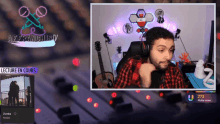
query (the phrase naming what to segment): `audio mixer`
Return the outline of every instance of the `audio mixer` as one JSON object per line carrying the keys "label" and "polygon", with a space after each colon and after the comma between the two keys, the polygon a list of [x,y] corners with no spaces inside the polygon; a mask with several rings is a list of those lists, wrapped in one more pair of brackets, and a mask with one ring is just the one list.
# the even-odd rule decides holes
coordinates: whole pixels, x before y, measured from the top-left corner
{"label": "audio mixer", "polygon": [[[169,118],[174,121],[180,119],[189,114],[200,114],[206,111],[209,113],[212,110],[219,108],[219,99],[217,104],[187,104],[184,99],[186,92],[180,91],[166,91],[166,92],[148,91],[90,91],[90,86],[89,55],[75,56],[81,60],[81,66],[77,67],[72,66],[72,63],[66,65],[66,62],[71,61],[72,58],[67,59],[54,62],[54,66],[49,63],[42,63],[38,65],[33,65],[41,70],[35,77],[35,96],[36,102],[42,103],[38,105],[39,104],[34,103],[36,108],[47,108],[47,111],[42,109],[41,113],[36,113],[35,115],[36,123],[55,123],[56,119],[52,119],[57,117],[57,110],[67,107],[71,110],[73,115],[68,117],[72,117],[74,115],[79,115],[73,118],[73,122],[88,123],[118,123],[135,122],[135,120],[125,119],[125,117],[133,117],[137,119],[142,119],[148,122],[148,119],[153,116],[155,120],[150,119],[152,122],[149,123],[155,123],[155,121],[160,121]],[[71,88],[69,92],[63,93],[59,93],[60,89],[54,85],[54,80],[57,80],[61,78],[64,79],[66,83],[70,83],[73,85],[77,85],[78,87],[77,91],[72,91]],[[121,99],[121,102],[114,106],[111,102],[113,100],[115,103],[116,99]],[[174,101],[173,103],[169,103],[168,97],[172,97]],[[184,123],[188,122],[185,119]],[[55,66],[59,64],[59,67]]]}

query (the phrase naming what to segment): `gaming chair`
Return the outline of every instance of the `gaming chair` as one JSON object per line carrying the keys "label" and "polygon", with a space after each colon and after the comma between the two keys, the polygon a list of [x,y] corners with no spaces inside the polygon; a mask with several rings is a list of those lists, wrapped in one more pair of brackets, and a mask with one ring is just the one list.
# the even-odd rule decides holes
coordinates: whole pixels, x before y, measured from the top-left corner
{"label": "gaming chair", "polygon": [[116,70],[116,71],[118,75],[120,71],[129,58],[137,55],[142,55],[142,42],[140,41],[134,41],[132,42],[131,42],[130,46],[127,52],[126,53],[125,57],[124,55],[123,57],[119,63],[118,64]]}

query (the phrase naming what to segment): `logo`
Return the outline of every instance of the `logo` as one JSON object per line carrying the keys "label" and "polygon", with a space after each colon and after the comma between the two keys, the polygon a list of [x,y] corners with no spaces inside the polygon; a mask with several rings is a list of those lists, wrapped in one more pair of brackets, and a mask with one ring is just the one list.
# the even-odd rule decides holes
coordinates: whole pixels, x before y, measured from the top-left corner
{"label": "logo", "polygon": [[125,33],[129,34],[133,32],[133,28],[131,24],[130,23],[126,23],[123,27],[123,29],[124,33]]}
{"label": "logo", "polygon": [[194,99],[194,95],[188,95],[188,99],[189,101],[193,101]]}
{"label": "logo", "polygon": [[35,12],[36,13],[31,13],[27,6],[23,6],[19,8],[18,12],[20,16],[26,19],[26,23],[24,25],[20,30],[20,35],[10,35],[9,37],[9,41],[10,43],[19,47],[36,47],[34,48],[41,47],[51,47],[55,45],[55,41],[57,40],[58,36],[59,35],[53,34],[46,34],[46,29],[45,31],[44,27],[39,20],[41,18],[45,17],[47,13],[47,11],[46,7],[42,6],[38,7]]}
{"label": "logo", "polygon": [[[47,12],[47,9],[45,7],[41,6],[36,9],[36,13],[34,13],[34,14],[30,13],[30,11],[26,6],[22,6],[19,10],[19,15],[22,17],[26,18],[27,20],[25,24],[22,28],[20,32],[21,35],[24,36],[28,36],[33,34],[34,35],[38,36],[42,36],[46,34],[46,31],[45,31],[43,26],[41,24],[39,20],[41,16],[42,17],[46,16]],[[35,26],[31,28],[31,33],[29,34],[23,34],[22,31],[23,30],[29,27],[31,26]],[[37,27],[44,30],[44,33],[42,34],[35,34],[35,27]],[[44,9],[45,13],[46,14],[42,14],[39,9],[41,8]],[[27,10],[22,14],[21,15],[21,10],[23,9]],[[35,14],[36,14],[36,15],[38,18],[35,17]],[[33,20],[30,19],[33,18]]]}

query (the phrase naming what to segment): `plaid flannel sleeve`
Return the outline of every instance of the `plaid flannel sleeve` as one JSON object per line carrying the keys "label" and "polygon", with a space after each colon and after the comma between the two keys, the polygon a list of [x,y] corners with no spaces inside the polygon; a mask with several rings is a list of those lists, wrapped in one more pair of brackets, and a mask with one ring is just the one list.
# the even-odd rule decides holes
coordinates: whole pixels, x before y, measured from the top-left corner
{"label": "plaid flannel sleeve", "polygon": [[132,73],[132,67],[134,59],[130,58],[125,64],[119,73],[118,78],[117,76],[117,80],[114,86],[114,88],[126,88],[124,87],[128,86],[129,82],[131,81]]}
{"label": "plaid flannel sleeve", "polygon": [[161,89],[166,88],[185,88],[189,87],[185,84],[183,75],[179,68],[178,67],[174,67],[170,66],[168,70],[166,72],[164,77],[162,78],[164,78],[162,84],[161,83],[160,88],[163,88]]}
{"label": "plaid flannel sleeve", "polygon": [[184,81],[183,75],[179,68],[178,67],[174,68],[176,69],[176,74],[175,72],[176,78],[175,82],[176,84],[176,88],[188,88],[188,85],[185,84]]}

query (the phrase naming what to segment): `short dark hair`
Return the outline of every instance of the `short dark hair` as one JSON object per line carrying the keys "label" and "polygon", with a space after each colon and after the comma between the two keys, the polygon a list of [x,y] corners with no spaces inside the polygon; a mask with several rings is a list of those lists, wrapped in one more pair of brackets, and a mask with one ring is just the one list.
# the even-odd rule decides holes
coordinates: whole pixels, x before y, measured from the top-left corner
{"label": "short dark hair", "polygon": [[146,44],[150,44],[150,50],[151,50],[153,45],[156,39],[157,41],[159,38],[170,39],[174,40],[174,35],[168,30],[164,28],[160,27],[154,27],[152,28],[151,29],[147,31],[145,36],[146,38]]}

